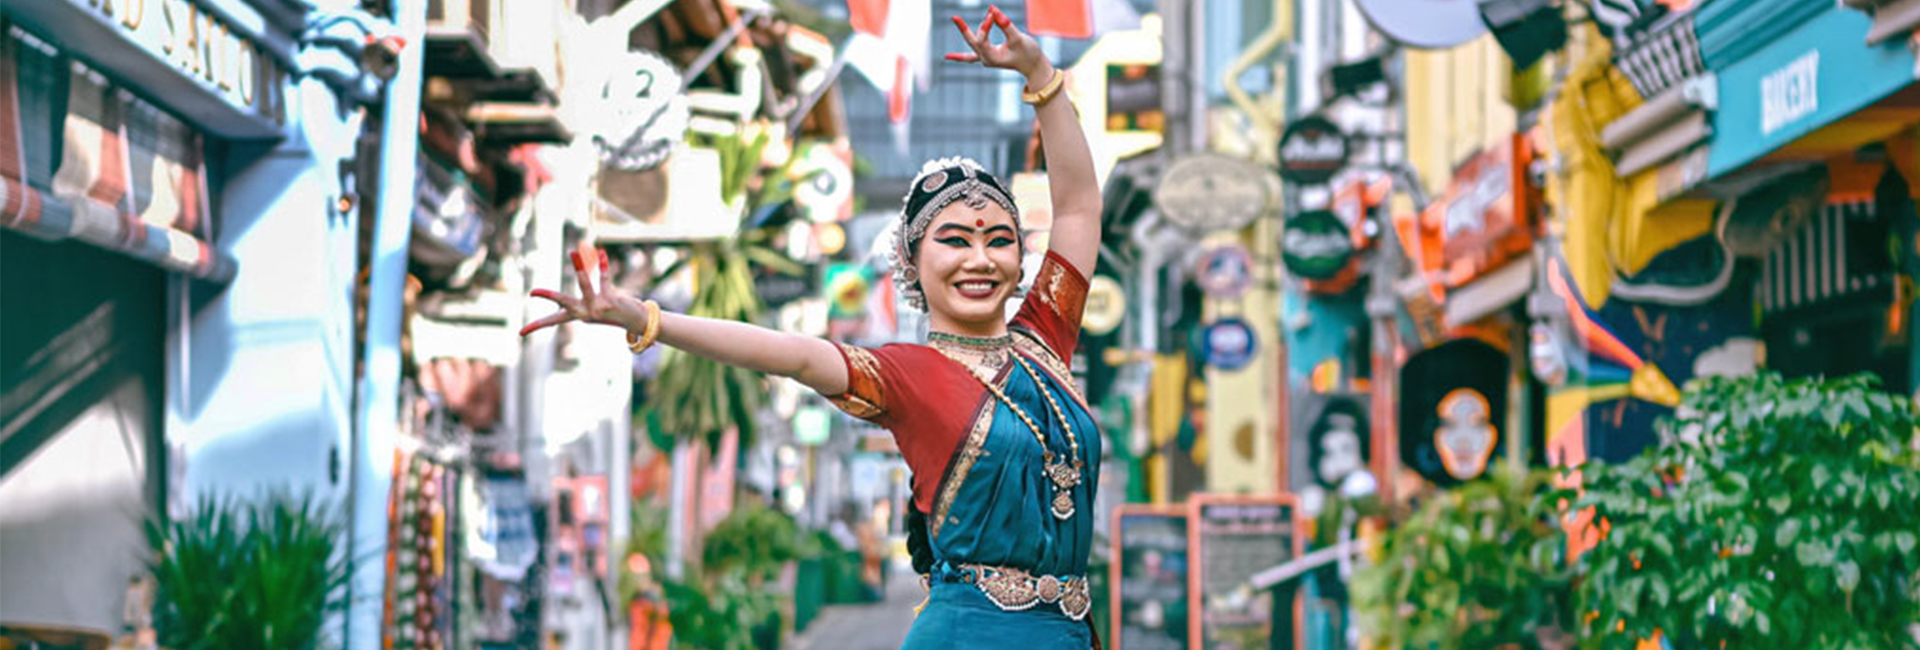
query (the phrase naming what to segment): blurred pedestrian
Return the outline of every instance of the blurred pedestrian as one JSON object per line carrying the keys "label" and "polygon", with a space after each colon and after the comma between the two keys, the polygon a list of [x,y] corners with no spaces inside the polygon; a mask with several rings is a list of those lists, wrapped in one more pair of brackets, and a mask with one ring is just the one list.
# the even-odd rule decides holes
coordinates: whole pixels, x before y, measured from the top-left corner
{"label": "blurred pedestrian", "polygon": [[[1065,75],[1048,60],[1037,43],[994,6],[977,29],[956,15],[953,20],[972,51],[946,55],[950,61],[1015,71],[1028,80],[1024,101],[1035,106],[1046,154],[1053,219],[1049,246],[1032,287],[1009,325],[1005,308],[1022,281],[1025,234],[1008,188],[974,161],[952,158],[929,162],[911,185],[894,239],[894,281],[901,296],[929,314],[929,344],[860,348],[738,323],[662,313],[659,306],[614,288],[603,252],[599,256],[601,290],[596,292],[585,254],[574,255],[581,297],[538,289],[533,295],[560,304],[562,311],[530,323],[522,334],[575,319],[624,327],[635,353],[658,341],[716,361],[799,380],[850,414],[891,430],[913,474],[914,497],[907,528],[931,592],[903,647],[1069,649],[1098,647],[1088,614],[1093,605],[1087,577],[1101,437],[1067,367],[1078,337],[1088,275],[1097,263],[1102,196],[1074,106],[1062,99]],[[996,26],[1005,38],[998,44],[990,36]]]}

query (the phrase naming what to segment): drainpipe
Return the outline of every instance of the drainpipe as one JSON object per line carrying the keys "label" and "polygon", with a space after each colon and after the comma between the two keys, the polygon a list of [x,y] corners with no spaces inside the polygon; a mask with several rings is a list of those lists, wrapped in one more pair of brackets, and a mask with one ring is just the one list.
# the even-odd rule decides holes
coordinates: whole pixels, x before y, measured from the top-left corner
{"label": "drainpipe", "polygon": [[396,75],[386,88],[381,124],[380,174],[375,207],[363,365],[364,374],[357,379],[349,493],[348,586],[349,605],[344,636],[347,650],[379,650],[380,645],[388,529],[388,503],[399,413],[398,392],[401,371],[400,341],[411,219],[414,203],[420,107],[423,78],[426,0],[391,0],[397,28],[407,44],[398,57]]}

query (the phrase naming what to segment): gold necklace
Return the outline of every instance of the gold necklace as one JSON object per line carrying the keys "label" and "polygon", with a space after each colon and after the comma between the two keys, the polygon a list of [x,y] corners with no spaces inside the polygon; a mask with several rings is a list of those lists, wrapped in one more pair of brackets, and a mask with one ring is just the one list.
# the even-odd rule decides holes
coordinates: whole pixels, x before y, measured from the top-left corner
{"label": "gold necklace", "polygon": [[1005,364],[1012,344],[1011,335],[1007,334],[996,337],[978,337],[957,335],[932,330],[928,335],[929,345],[946,353],[951,357],[955,355],[963,355],[969,358],[977,359],[977,364],[962,363],[977,371],[981,367],[996,369]]}
{"label": "gold necklace", "polygon": [[1034,435],[1043,452],[1043,473],[1054,486],[1054,495],[1050,501],[1051,512],[1059,520],[1069,520],[1076,511],[1070,490],[1079,484],[1084,463],[1080,456],[1077,438],[1068,419],[1036,370],[1019,353],[1010,355],[1033,380],[1051,409],[1062,424],[1069,443],[1072,462],[1057,461],[1042,431],[1028,414],[1008,397],[987,377],[946,350],[936,347],[936,351],[965,368],[999,400],[1018,416]]}

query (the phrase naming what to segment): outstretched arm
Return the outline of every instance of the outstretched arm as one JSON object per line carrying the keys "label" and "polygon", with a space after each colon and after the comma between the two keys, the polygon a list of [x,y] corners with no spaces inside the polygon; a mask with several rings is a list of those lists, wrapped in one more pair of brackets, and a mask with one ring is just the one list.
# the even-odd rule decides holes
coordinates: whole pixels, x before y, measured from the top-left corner
{"label": "outstretched arm", "polygon": [[[1074,108],[1064,88],[1051,98],[1035,107],[1048,170],[1053,219],[1049,248],[1085,275],[1093,274],[1098,254],[1102,198],[1089,146]],[[990,6],[988,18],[977,31],[956,15],[953,20],[974,52],[947,54],[948,61],[979,62],[986,66],[1015,70],[1027,79],[1027,92],[1037,92],[1047,86],[1057,72],[1034,39],[1017,28],[997,7]],[[1005,43],[994,45],[989,37],[993,27],[997,25],[1005,36]]]}
{"label": "outstretched arm", "polygon": [[[833,344],[818,338],[776,331],[746,323],[666,313],[662,313],[657,342],[728,365],[794,379],[823,395],[836,396],[847,392],[848,380],[843,358]],[[623,327],[633,341],[647,328],[647,311],[642,300],[616,289],[604,252],[598,252],[599,284],[597,291],[580,252],[572,255],[581,296],[575,297],[544,289],[532,291],[532,296],[549,300],[560,306],[562,310],[527,324],[519,333],[524,336],[545,327],[576,320]]]}

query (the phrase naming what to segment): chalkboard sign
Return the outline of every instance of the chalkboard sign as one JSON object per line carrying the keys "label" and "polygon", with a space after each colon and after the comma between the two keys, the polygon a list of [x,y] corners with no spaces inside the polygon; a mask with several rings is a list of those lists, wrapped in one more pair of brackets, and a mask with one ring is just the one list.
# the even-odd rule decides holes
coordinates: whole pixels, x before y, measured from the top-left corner
{"label": "chalkboard sign", "polygon": [[1246,584],[1252,575],[1299,557],[1304,543],[1298,532],[1297,511],[1292,495],[1260,496],[1195,495],[1190,499],[1191,517],[1189,535],[1193,566],[1190,578],[1190,647],[1197,649],[1224,649],[1243,650],[1297,647],[1298,616],[1297,603],[1283,595],[1277,607],[1273,590],[1251,590]]}
{"label": "chalkboard sign", "polygon": [[1185,506],[1159,507],[1128,503],[1115,509],[1113,522],[1112,549],[1110,613],[1112,629],[1107,637],[1114,650],[1183,650],[1188,647],[1189,565],[1189,512]]}

